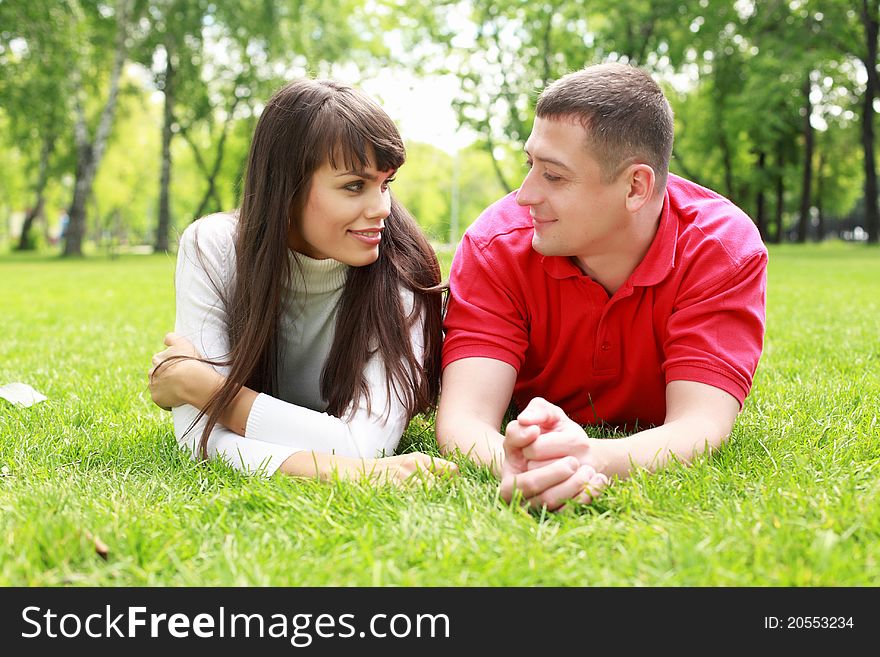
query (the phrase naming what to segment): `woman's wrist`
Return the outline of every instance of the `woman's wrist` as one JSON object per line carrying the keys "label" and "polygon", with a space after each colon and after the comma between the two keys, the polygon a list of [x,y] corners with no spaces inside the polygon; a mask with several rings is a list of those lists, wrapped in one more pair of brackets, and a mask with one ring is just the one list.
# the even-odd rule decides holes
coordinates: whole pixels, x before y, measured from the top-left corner
{"label": "woman's wrist", "polygon": [[286,460],[281,468],[285,473],[297,476],[314,477],[323,481],[327,481],[337,477],[342,480],[356,481],[370,475],[376,468],[376,459],[366,459],[319,453],[304,450],[293,455]]}
{"label": "woman's wrist", "polygon": [[209,366],[198,361],[193,360],[186,362],[187,368],[181,372],[180,395],[185,403],[202,410],[224,382],[224,377]]}

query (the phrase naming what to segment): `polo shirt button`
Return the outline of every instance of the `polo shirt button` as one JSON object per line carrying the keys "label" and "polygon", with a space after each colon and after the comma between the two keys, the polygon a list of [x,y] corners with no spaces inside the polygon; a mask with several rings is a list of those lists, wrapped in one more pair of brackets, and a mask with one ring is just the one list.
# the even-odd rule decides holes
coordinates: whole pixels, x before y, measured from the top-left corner
{"label": "polo shirt button", "polygon": [[602,351],[609,351],[611,348],[611,343],[607,341],[606,341],[601,344],[601,347],[600,347]]}

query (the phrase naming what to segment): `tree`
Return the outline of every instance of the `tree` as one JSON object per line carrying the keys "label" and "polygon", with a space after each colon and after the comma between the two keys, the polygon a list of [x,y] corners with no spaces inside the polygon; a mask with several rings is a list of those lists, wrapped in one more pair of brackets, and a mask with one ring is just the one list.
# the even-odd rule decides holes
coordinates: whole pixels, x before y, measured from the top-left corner
{"label": "tree", "polygon": [[863,155],[863,172],[866,228],[869,242],[877,243],[880,238],[880,208],[878,204],[878,189],[875,154],[876,142],[874,129],[875,115],[874,104],[880,93],[880,76],[878,72],[878,33],[880,25],[880,0],[860,0],[856,4],[845,0],[822,1],[815,0],[809,4],[822,16],[823,38],[835,47],[841,55],[848,57],[859,64],[864,72],[865,78],[863,91],[856,77],[852,76],[853,88],[861,98],[861,139]]}
{"label": "tree", "polygon": [[[63,256],[81,256],[86,224],[86,204],[89,198],[97,169],[102,159],[112,124],[119,90],[119,82],[126,56],[128,34],[132,11],[132,0],[117,0],[113,13],[114,36],[112,50],[112,60],[108,83],[109,89],[98,119],[94,134],[90,135],[84,97],[84,87],[86,83],[84,72],[86,61],[75,62],[72,74],[74,86],[75,124],[74,131],[77,155],[76,174],[73,196],[68,212],[69,221],[65,236]],[[89,34],[88,29],[93,26],[97,32],[105,28],[106,19],[97,11],[95,15],[74,17],[74,26],[81,39],[88,43],[99,44],[98,34]],[[97,47],[93,56],[100,58],[100,51]]]}
{"label": "tree", "polygon": [[203,27],[210,10],[207,0],[153,0],[148,9],[147,16],[150,26],[148,34],[137,54],[137,59],[153,71],[156,86],[163,94],[163,119],[161,132],[162,144],[159,184],[159,197],[154,245],[156,251],[166,251],[169,247],[169,231],[171,223],[172,138],[179,129],[175,121],[176,106],[180,99],[193,98],[199,94],[204,84],[201,78],[202,71]]}
{"label": "tree", "polygon": [[31,230],[40,217],[46,222],[45,212],[46,192],[51,177],[57,176],[70,165],[69,150],[63,140],[70,127],[69,108],[65,100],[68,95],[68,67],[71,39],[67,25],[68,17],[64,9],[39,0],[28,3],[0,3],[0,24],[5,26],[0,35],[0,103],[9,120],[8,129],[11,143],[22,153],[27,176],[30,182],[28,209],[17,241],[19,250],[33,248]]}

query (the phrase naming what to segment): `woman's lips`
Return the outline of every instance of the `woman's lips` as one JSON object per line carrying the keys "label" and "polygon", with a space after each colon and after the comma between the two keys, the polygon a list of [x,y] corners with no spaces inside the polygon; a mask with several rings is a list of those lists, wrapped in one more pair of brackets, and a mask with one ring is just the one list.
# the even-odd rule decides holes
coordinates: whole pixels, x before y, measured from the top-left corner
{"label": "woman's lips", "polygon": [[359,231],[351,230],[348,231],[354,238],[368,245],[378,245],[381,241],[381,229],[368,229]]}

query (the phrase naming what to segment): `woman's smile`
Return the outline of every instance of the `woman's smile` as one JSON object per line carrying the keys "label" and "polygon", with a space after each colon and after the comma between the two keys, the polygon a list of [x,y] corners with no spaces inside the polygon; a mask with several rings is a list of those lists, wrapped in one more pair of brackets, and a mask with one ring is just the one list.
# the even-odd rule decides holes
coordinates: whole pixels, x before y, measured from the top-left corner
{"label": "woman's smile", "polygon": [[381,232],[384,228],[370,228],[372,229],[356,230],[348,230],[347,232],[351,234],[354,238],[359,240],[368,245],[373,246],[378,245],[381,241]]}

